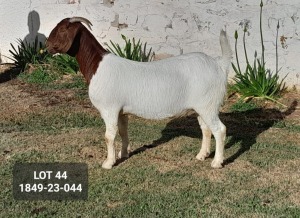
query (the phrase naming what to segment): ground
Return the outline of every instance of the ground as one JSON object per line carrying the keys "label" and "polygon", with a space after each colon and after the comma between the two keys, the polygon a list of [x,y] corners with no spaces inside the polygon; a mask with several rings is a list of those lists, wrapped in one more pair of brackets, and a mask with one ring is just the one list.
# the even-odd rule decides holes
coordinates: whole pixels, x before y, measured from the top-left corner
{"label": "ground", "polygon": [[[129,136],[133,150],[129,159],[120,161],[111,171],[101,169],[101,162],[105,159],[104,126],[98,112],[91,104],[85,91],[81,92],[71,89],[44,89],[23,82],[17,77],[17,73],[6,66],[0,66],[0,153],[1,173],[0,183],[3,190],[1,196],[5,201],[1,206],[0,217],[31,216],[47,217],[55,215],[59,217],[65,216],[78,217],[148,217],[197,217],[201,216],[230,217],[272,217],[277,216],[300,217],[300,174],[299,170],[300,160],[300,94],[295,90],[287,92],[279,101],[288,107],[284,108],[269,102],[260,102],[260,107],[245,112],[230,111],[231,106],[238,100],[236,96],[227,97],[221,109],[220,118],[227,127],[227,134],[224,169],[214,171],[210,166],[215,149],[206,161],[200,162],[195,159],[201,140],[201,134],[195,116],[159,121],[149,121],[131,116],[129,120]],[[11,170],[14,162],[83,162],[89,165],[89,200],[83,203],[69,202],[62,203],[58,202],[23,202],[13,200],[11,193]],[[119,149],[121,143],[119,136],[115,142]]]}

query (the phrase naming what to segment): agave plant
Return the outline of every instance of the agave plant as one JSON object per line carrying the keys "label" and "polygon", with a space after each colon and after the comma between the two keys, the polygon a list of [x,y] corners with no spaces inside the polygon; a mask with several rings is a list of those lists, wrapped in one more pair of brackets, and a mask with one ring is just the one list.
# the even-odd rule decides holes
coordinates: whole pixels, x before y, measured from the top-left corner
{"label": "agave plant", "polygon": [[121,35],[123,40],[125,41],[125,46],[123,49],[119,44],[112,42],[110,39],[111,47],[107,44],[106,44],[110,52],[114,53],[114,54],[124,58],[132,60],[141,62],[145,62],[152,61],[154,56],[154,52],[153,54],[152,49],[151,47],[147,53],[147,43],[143,44],[139,39],[137,43],[133,37],[132,42],[123,35]]}

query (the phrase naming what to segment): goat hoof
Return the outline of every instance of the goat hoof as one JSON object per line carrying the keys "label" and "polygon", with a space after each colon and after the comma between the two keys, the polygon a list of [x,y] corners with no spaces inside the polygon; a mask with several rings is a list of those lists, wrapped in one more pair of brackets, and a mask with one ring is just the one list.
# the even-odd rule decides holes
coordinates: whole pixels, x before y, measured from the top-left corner
{"label": "goat hoof", "polygon": [[196,157],[197,160],[203,161],[209,156],[209,152],[204,153],[200,152],[199,152]]}
{"label": "goat hoof", "polygon": [[114,164],[114,162],[107,160],[105,160],[102,165],[102,168],[107,169],[112,169],[112,168]]}
{"label": "goat hoof", "polygon": [[129,154],[127,151],[126,153],[121,151],[118,153],[118,158],[122,159],[123,158],[129,158]]}
{"label": "goat hoof", "polygon": [[222,166],[223,161],[221,161],[213,160],[211,164],[211,167],[215,169],[218,169],[223,168],[223,164]]}

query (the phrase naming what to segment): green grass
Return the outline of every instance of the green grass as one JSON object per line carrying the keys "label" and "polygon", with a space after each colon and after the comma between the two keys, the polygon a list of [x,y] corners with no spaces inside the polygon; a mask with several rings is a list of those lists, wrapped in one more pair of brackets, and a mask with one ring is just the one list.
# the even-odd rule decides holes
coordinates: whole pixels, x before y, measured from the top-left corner
{"label": "green grass", "polygon": [[259,107],[254,103],[252,102],[245,102],[241,99],[239,100],[230,107],[230,111],[234,112],[234,111],[238,112],[242,112],[255,109]]}
{"label": "green grass", "polygon": [[[253,156],[247,158],[249,162],[258,167],[268,169],[268,168],[276,166],[278,163],[283,162],[288,159],[289,160],[293,160],[299,157],[298,155],[300,154],[300,149],[299,145],[294,144],[290,144],[287,146],[281,144],[273,143],[257,143],[251,147],[251,154],[254,155],[256,154],[258,156],[255,158],[251,157]],[[272,155],[267,155],[271,153],[270,152],[270,150]]]}
{"label": "green grass", "polygon": [[[159,146],[145,151],[133,156],[111,170],[103,170],[100,166],[106,154],[106,150],[103,138],[104,129],[103,122],[98,117],[84,113],[62,112],[62,110],[51,113],[31,114],[21,120],[11,120],[3,125],[3,120],[1,131],[6,137],[15,136],[9,140],[3,140],[0,148],[2,152],[9,146],[11,150],[1,164],[0,170],[2,191],[0,197],[3,201],[0,205],[0,217],[134,217],[298,217],[300,213],[300,206],[294,203],[290,197],[299,187],[296,182],[297,173],[295,168],[299,162],[300,148],[299,144],[264,142],[258,142],[252,145],[250,150],[241,155],[233,164],[226,165],[224,169],[214,170],[209,167],[211,158],[203,162],[195,161],[195,156],[199,148],[200,140],[196,137],[179,136]],[[89,166],[89,197],[87,201],[17,201],[12,198],[11,185],[11,178],[12,168],[15,162],[87,162]],[[140,119],[130,118],[130,137],[134,150],[146,144],[151,144],[153,140],[160,138],[166,125],[165,121],[147,121]],[[99,151],[94,158],[78,156],[80,150],[85,148],[95,149]],[[241,144],[237,143],[225,150],[228,158],[239,149]],[[281,129],[289,132],[295,130],[281,125]],[[276,179],[269,175],[279,173],[284,174]],[[115,141],[120,146],[120,137]],[[78,131],[86,131],[82,135]],[[67,141],[61,140],[68,137]]]}
{"label": "green grass", "polygon": [[[192,170],[188,168],[161,173],[154,164],[150,164],[146,166],[138,162],[137,166],[130,165],[126,167],[122,166],[112,171],[105,171],[101,169],[97,169],[90,170],[90,174],[98,174],[97,176],[91,175],[89,190],[89,199],[83,202],[71,201],[64,201],[60,202],[52,201],[42,201],[38,202],[18,201],[12,200],[9,188],[5,189],[1,197],[6,200],[3,202],[2,215],[6,217],[26,217],[34,215],[40,217],[54,216],[63,217],[67,216],[76,217],[181,217],[197,217],[201,216],[210,217],[218,217],[273,216],[296,217],[300,214],[300,207],[292,204],[287,200],[291,192],[280,189],[277,185],[271,184],[260,185],[257,181],[257,177],[254,173],[242,172],[232,172],[226,170],[224,181],[212,181],[206,178],[195,177]],[[6,182],[6,187],[10,184]]]}
{"label": "green grass", "polygon": [[27,83],[37,85],[41,88],[46,90],[48,89],[52,90],[71,89],[78,89],[85,90],[87,89],[87,85],[82,76],[80,75],[74,74],[69,77],[71,78],[67,80],[63,80],[63,75],[65,75],[61,72],[53,71],[44,67],[39,67],[36,69],[34,69],[32,73],[23,73],[19,75],[19,79]]}
{"label": "green grass", "polygon": [[85,113],[73,113],[69,114],[67,109],[56,112],[49,111],[47,115],[43,114],[35,113],[28,114],[25,119],[11,118],[10,120],[0,123],[0,132],[23,131],[31,131],[39,133],[42,132],[56,132],[69,129],[75,128],[79,128],[98,127],[103,126],[103,122],[99,116],[95,116]]}
{"label": "green grass", "polygon": [[54,74],[46,70],[42,67],[38,66],[32,73],[24,73],[20,74],[19,78],[23,80],[24,82],[34,84],[39,84],[43,85],[48,84],[55,81],[55,80],[59,79],[59,76],[56,74]]}
{"label": "green grass", "polygon": [[76,89],[79,90],[87,90],[87,85],[82,75],[78,75],[79,66],[75,58],[71,57],[67,55],[59,55],[57,56],[50,56],[46,58],[43,64],[31,64],[29,68],[24,72],[19,75],[19,79],[27,83],[36,85],[40,88],[46,90]]}
{"label": "green grass", "polygon": [[298,133],[300,132],[300,125],[295,124],[283,121],[281,121],[277,123],[274,126],[274,127],[279,128],[288,129],[290,131]]}

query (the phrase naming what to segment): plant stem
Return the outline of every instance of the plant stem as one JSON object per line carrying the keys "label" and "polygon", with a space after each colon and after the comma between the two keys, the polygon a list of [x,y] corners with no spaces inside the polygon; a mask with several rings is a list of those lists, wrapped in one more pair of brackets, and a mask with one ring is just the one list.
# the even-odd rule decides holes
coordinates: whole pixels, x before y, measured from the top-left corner
{"label": "plant stem", "polygon": [[263,66],[265,64],[264,59],[265,61],[264,54],[264,49],[265,51],[263,40],[262,25],[262,15],[263,1],[261,0],[260,9],[261,7],[260,12],[260,33],[261,37],[262,53],[262,58],[261,62]]}
{"label": "plant stem", "polygon": [[240,74],[241,73],[241,69],[240,68],[238,56],[237,49],[237,44],[238,34],[236,30],[235,33],[235,52],[238,69]]}
{"label": "plant stem", "polygon": [[276,73],[278,73],[278,34],[280,26],[279,25],[279,19],[278,22],[277,26],[276,41]]}
{"label": "plant stem", "polygon": [[244,29],[243,42],[245,55],[247,66],[249,63],[247,55],[246,47],[245,40],[245,36],[246,32]]}

